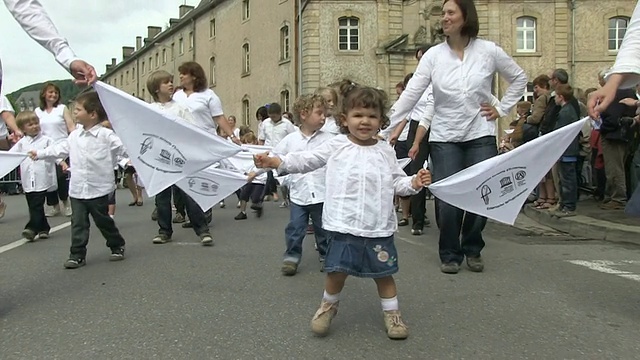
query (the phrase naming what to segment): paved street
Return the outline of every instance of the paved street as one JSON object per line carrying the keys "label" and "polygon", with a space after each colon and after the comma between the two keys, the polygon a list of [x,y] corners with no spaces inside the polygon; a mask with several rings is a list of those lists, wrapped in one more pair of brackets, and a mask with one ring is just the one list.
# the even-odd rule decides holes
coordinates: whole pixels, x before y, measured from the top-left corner
{"label": "paved street", "polygon": [[397,238],[401,269],[397,277],[400,306],[411,333],[407,341],[392,341],[386,338],[378,296],[373,281],[353,278],[348,281],[330,335],[323,339],[312,337],[308,324],[321,299],[323,282],[311,241],[307,242],[301,272],[293,278],[281,277],[279,270],[288,211],[270,202],[262,219],[232,220],[237,213],[234,201],[228,201],[226,209],[215,208],[212,232],[217,244],[211,248],[200,247],[191,229],[176,228],[173,243],[155,246],[150,242],[158,227],[150,219],[152,201],[148,198],[143,207],[127,207],[131,195],[125,190],[119,190],[116,221],[127,241],[127,258],[124,262],[108,263],[109,252],[97,230],[93,228],[86,268],[65,271],[62,265],[68,254],[70,230],[64,217],[53,218],[51,226],[62,225],[52,238],[7,250],[19,237],[27,215],[26,204],[22,196],[5,197],[10,209],[0,224],[0,359],[372,359],[637,359],[640,348],[640,247],[573,239],[553,233],[546,236],[491,223],[486,230],[486,271],[480,275],[464,270],[457,275],[440,274],[435,228],[420,237],[410,236],[408,228],[402,228]]}

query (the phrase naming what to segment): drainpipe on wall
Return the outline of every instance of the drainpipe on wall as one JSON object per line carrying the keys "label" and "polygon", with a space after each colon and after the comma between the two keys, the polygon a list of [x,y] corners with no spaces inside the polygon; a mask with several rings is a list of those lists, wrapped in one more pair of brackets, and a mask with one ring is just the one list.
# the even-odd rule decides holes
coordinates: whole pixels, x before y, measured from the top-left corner
{"label": "drainpipe on wall", "polygon": [[571,43],[572,48],[571,49],[571,82],[575,82],[576,63],[575,59],[576,51],[576,41],[575,26],[576,4],[576,0],[571,0]]}
{"label": "drainpipe on wall", "polygon": [[302,59],[303,54],[302,47],[302,15],[304,10],[310,1],[311,0],[297,0],[297,17],[296,21],[297,33],[297,44],[298,48],[297,55],[298,59],[297,60],[297,91],[299,97],[302,93],[303,84]]}
{"label": "drainpipe on wall", "polygon": [[192,25],[193,40],[192,57],[193,57],[192,61],[196,62],[196,28],[195,17],[193,17],[191,21]]}

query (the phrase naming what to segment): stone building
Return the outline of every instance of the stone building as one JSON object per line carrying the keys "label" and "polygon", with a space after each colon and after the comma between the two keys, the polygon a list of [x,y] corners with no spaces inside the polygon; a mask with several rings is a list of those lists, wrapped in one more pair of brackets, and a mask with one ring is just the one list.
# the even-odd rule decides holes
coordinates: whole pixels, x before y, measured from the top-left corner
{"label": "stone building", "polygon": [[[255,110],[262,104],[278,101],[287,109],[297,95],[344,78],[386,89],[392,94],[396,83],[416,67],[414,56],[417,47],[438,43],[436,34],[441,14],[441,0],[203,0],[195,7],[181,5],[178,18],[171,18],[167,29],[149,25],[146,38],[137,37],[135,47],[123,46],[122,61],[113,58],[101,79],[147,101],[151,99],[145,88],[146,79],[151,72],[162,68],[176,75],[178,66],[185,61],[198,61],[206,71],[210,85],[222,100],[226,115],[236,115],[240,122],[255,126]],[[498,43],[523,67],[530,79],[559,67],[568,69],[574,87],[586,89],[597,85],[596,74],[603,68],[612,64],[636,2],[632,0],[476,0],[480,21],[480,36]],[[496,81],[495,91],[500,96],[506,88],[504,81]],[[530,91],[522,96],[532,97]]]}

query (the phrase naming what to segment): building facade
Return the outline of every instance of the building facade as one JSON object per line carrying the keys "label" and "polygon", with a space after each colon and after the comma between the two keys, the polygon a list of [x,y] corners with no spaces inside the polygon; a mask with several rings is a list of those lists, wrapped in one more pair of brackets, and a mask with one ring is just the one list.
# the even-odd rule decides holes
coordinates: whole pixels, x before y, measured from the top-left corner
{"label": "building facade", "polygon": [[[280,102],[287,110],[296,96],[345,78],[361,83],[382,88],[393,94],[395,86],[408,73],[414,71],[417,61],[413,58],[417,48],[439,43],[438,31],[442,0],[203,0],[195,7],[180,5],[178,18],[171,18],[167,29],[149,25],[146,38],[136,37],[136,47],[122,47],[122,61],[112,60],[101,79],[106,82],[147,101],[152,100],[146,89],[146,79],[152,71],[163,69],[177,75],[177,69],[183,61],[197,61],[205,69],[210,86],[221,98],[226,115],[236,115],[240,122],[256,127],[254,112],[258,107],[270,102]],[[495,41],[520,64],[530,79],[560,67],[568,70],[573,87],[584,89],[597,86],[597,73],[613,63],[635,5],[635,0],[476,0],[480,23],[480,37]],[[506,82],[496,80],[495,91],[500,96],[506,88]],[[523,97],[532,98],[532,86]]]}

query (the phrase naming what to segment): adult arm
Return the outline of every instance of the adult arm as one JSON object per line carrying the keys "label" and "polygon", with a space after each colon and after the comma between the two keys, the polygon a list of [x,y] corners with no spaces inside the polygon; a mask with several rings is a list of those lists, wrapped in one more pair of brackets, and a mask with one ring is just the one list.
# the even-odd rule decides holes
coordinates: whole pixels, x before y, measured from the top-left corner
{"label": "adult arm", "polygon": [[496,69],[499,74],[509,83],[509,87],[507,89],[498,106],[495,107],[501,117],[506,116],[519,101],[526,88],[527,82],[527,77],[523,69],[500,47],[496,45],[495,59]]}
{"label": "adult arm", "polygon": [[[76,125],[73,121],[70,110],[65,106],[63,112],[63,116],[68,132],[69,133],[70,133],[76,129]],[[107,127],[110,127],[110,123],[108,124],[109,126]]]}

